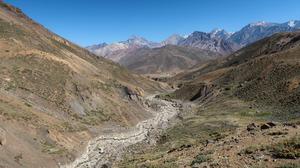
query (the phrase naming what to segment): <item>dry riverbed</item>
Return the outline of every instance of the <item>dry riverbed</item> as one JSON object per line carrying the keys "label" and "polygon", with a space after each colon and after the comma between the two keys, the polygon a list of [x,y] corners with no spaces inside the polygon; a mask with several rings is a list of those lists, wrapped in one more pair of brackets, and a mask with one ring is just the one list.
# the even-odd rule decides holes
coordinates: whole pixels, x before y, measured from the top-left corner
{"label": "dry riverbed", "polygon": [[169,121],[177,116],[180,110],[180,104],[173,102],[160,99],[155,97],[155,94],[146,98],[145,102],[145,106],[149,112],[153,114],[152,118],[142,121],[132,128],[124,130],[122,133],[118,132],[114,132],[107,134],[99,135],[97,138],[93,139],[89,142],[85,151],[82,155],[73,162],[67,165],[61,167],[68,168],[78,168],[105,167],[110,167],[114,161],[120,158],[125,151],[127,147],[142,142],[150,142],[154,140],[150,137],[154,137],[153,134],[157,134],[168,127]]}

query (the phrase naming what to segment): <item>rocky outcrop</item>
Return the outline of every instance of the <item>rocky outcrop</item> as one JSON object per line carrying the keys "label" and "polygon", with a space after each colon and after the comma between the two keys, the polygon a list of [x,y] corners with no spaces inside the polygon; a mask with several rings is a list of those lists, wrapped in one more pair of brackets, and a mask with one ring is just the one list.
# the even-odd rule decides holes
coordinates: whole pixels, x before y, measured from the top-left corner
{"label": "rocky outcrop", "polygon": [[263,130],[264,129],[269,129],[276,126],[277,124],[273,122],[267,122],[269,123],[262,124],[260,128]]}
{"label": "rocky outcrop", "polygon": [[259,126],[254,123],[250,123],[252,124],[247,125],[247,131],[252,131],[257,130],[258,127]]}
{"label": "rocky outcrop", "polygon": [[192,101],[203,98],[207,97],[208,95],[212,93],[212,86],[210,85],[201,85],[201,86],[198,91],[190,100],[191,101]]}
{"label": "rocky outcrop", "polygon": [[144,96],[144,92],[143,89],[136,87],[134,88],[126,86],[124,88],[125,95],[128,96],[129,99],[132,100],[142,100],[140,99]]}

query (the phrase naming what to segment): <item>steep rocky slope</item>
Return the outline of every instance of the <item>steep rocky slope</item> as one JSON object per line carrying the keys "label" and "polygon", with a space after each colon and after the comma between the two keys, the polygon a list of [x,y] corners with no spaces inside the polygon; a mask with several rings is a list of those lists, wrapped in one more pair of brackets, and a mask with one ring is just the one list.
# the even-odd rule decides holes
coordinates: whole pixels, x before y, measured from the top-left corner
{"label": "steep rocky slope", "polygon": [[75,158],[78,151],[82,150],[88,140],[96,135],[97,130],[105,126],[117,125],[130,126],[151,116],[144,108],[141,101],[148,93],[161,90],[159,85],[137,75],[130,74],[127,70],[112,62],[97,56],[82,48],[54,34],[29,18],[18,9],[0,1],[0,55],[1,59],[0,66],[0,161],[0,167],[57,167],[60,163],[64,163]]}
{"label": "steep rocky slope", "polygon": [[293,21],[295,20],[284,23],[278,23],[260,22],[252,23],[247,25],[240,30],[231,35],[228,40],[240,45],[241,47],[245,46],[262,39],[270,36],[277,33],[284,32],[292,32],[297,31],[300,27],[299,21]]}
{"label": "steep rocky slope", "polygon": [[179,45],[184,46],[189,46],[207,50],[220,53],[220,54],[227,55],[233,52],[238,48],[237,44],[230,42],[223,38],[219,38],[224,36],[219,36],[215,33],[214,32],[210,33],[195,31],[185,39],[179,43]]}

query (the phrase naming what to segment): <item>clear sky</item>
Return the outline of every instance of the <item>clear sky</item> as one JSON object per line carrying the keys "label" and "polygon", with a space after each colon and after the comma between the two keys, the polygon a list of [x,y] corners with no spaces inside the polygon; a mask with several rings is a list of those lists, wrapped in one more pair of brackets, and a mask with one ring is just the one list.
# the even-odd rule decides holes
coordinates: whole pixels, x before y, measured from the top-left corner
{"label": "clear sky", "polygon": [[177,33],[182,35],[191,33],[196,30],[203,31],[210,31],[215,28],[223,28],[229,31],[234,31],[238,30],[249,23],[259,21],[284,22],[290,20],[300,20],[300,0],[4,0],[22,9],[26,14],[52,31],[82,46],[104,42],[110,43],[125,40],[132,35],[142,36],[153,41],[160,41],[172,34]]}

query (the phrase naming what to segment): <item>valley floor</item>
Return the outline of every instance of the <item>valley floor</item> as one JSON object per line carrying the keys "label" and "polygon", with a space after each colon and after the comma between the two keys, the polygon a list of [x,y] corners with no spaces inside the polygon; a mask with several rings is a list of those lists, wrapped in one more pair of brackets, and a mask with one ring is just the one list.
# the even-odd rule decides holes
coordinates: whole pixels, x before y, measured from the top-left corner
{"label": "valley floor", "polygon": [[148,111],[153,114],[154,117],[143,121],[137,124],[135,127],[121,130],[116,129],[112,129],[111,133],[100,135],[96,138],[90,141],[85,152],[71,164],[63,166],[61,167],[71,168],[96,167],[111,166],[116,160],[120,159],[120,156],[124,153],[126,148],[131,145],[142,142],[151,143],[154,139],[160,132],[168,127],[170,120],[177,116],[180,110],[178,103],[159,99],[160,98],[155,98],[155,94],[147,97],[145,101],[145,106],[148,107]]}

